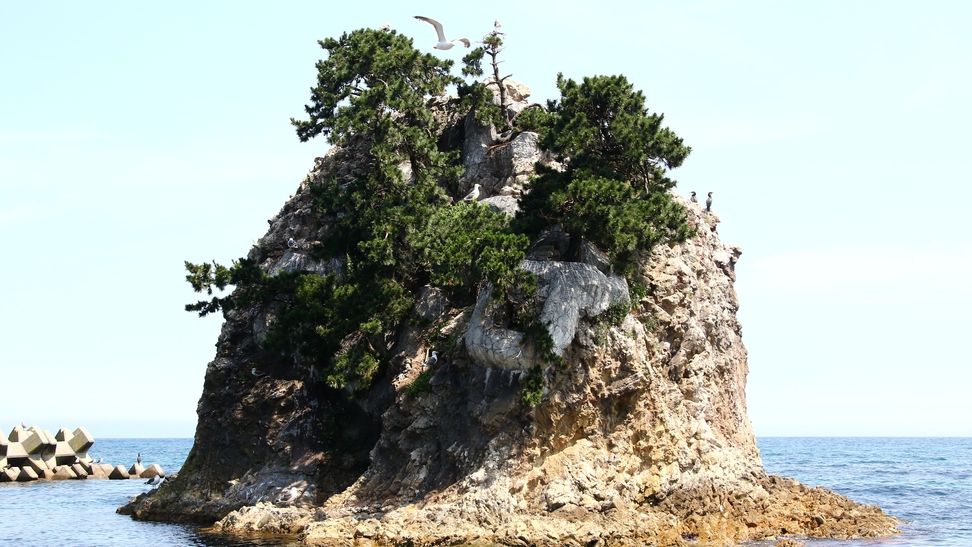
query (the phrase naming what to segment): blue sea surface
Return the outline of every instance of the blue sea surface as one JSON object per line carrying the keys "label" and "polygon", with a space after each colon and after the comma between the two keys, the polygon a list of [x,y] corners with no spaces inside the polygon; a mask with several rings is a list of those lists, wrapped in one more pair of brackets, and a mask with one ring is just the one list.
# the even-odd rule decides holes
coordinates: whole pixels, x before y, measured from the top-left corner
{"label": "blue sea surface", "polygon": [[[858,540],[806,540],[808,547],[972,547],[972,438],[806,438],[760,437],[758,441],[766,472],[792,477],[809,486],[822,485],[862,503],[874,504],[908,523],[901,524],[902,534],[891,538]],[[33,547],[60,545],[103,547],[150,545],[154,547],[185,546],[216,547],[296,546],[294,538],[220,536],[191,525],[139,522],[114,511],[150,487],[141,480],[119,480],[52,481],[0,484],[0,544]],[[166,473],[177,472],[191,449],[192,439],[97,439],[89,455],[129,467],[140,452],[143,464],[159,463]],[[772,546],[775,541],[751,542],[750,546]]]}
{"label": "blue sea surface", "polygon": [[[249,538],[212,534],[197,526],[169,523],[140,522],[114,512],[132,498],[152,488],[142,479],[124,480],[89,480],[43,481],[23,483],[0,483],[0,546],[35,547],[67,546],[90,547],[118,547],[141,546],[166,547],[253,547],[298,545],[293,538],[266,536]],[[96,460],[103,458],[105,463],[131,467],[140,452],[143,466],[158,463],[166,474],[177,472],[184,462],[193,443],[192,439],[97,439],[88,454]]]}
{"label": "blue sea surface", "polygon": [[758,443],[766,472],[792,477],[809,486],[822,486],[849,497],[856,502],[877,505],[886,513],[907,522],[899,526],[903,533],[887,539],[849,540],[807,540],[807,547],[866,546],[949,547],[972,547],[972,438],[872,438],[822,438],[760,437]]}

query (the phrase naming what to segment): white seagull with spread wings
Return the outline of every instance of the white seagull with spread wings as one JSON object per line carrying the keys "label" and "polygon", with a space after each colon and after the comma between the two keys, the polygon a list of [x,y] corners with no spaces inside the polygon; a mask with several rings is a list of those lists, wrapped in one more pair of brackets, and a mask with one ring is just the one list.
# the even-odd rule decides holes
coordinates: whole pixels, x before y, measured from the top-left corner
{"label": "white seagull with spread wings", "polygon": [[466,48],[470,48],[470,41],[466,38],[461,38],[450,40],[446,38],[442,24],[435,20],[427,17],[419,16],[415,16],[416,19],[427,22],[433,26],[437,35],[438,43],[432,48],[442,50],[448,50],[455,46],[455,42],[462,42]]}

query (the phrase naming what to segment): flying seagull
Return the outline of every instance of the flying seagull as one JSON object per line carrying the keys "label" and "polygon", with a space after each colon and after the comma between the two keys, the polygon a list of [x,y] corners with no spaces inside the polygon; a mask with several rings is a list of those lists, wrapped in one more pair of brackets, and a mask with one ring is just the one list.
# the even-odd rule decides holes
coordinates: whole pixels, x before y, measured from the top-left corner
{"label": "flying seagull", "polygon": [[709,191],[711,192],[708,192],[708,196],[706,202],[706,212],[711,212],[711,208],[713,200],[712,196],[713,192]]}
{"label": "flying seagull", "polygon": [[438,359],[436,351],[432,351],[431,356],[427,359],[423,365],[423,370],[429,369],[436,364]]}
{"label": "flying seagull", "polygon": [[289,238],[287,243],[289,248],[294,249],[298,248],[298,244],[297,243],[293,238]]}
{"label": "flying seagull", "polygon": [[694,203],[697,203],[696,191],[691,191],[691,194],[690,201]]}
{"label": "flying seagull", "polygon": [[476,183],[473,188],[462,200],[468,202],[473,202],[478,201],[480,194],[480,184]]}
{"label": "flying seagull", "polygon": [[501,27],[501,25],[499,20],[497,17],[494,22],[494,28],[496,29],[500,29]]}
{"label": "flying seagull", "polygon": [[415,16],[416,19],[427,22],[433,26],[436,32],[438,40],[438,43],[433,46],[434,49],[444,50],[448,50],[455,46],[455,42],[461,42],[466,48],[470,48],[470,41],[466,38],[460,38],[452,40],[447,40],[442,24],[435,20],[427,17],[419,16]]}

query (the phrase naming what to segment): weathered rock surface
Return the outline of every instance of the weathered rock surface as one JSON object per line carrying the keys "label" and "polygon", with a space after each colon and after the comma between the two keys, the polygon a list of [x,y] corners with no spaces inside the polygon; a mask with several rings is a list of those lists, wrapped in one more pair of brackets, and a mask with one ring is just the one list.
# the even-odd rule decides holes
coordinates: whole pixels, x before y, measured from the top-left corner
{"label": "weathered rock surface", "polygon": [[[746,353],[737,316],[734,266],[742,251],[719,242],[718,218],[683,200],[698,234],[683,244],[659,247],[642,259],[634,280],[648,289],[640,301],[595,248],[582,251],[583,262],[559,262],[570,236],[553,230],[536,242],[523,266],[538,275],[543,321],[565,366],[544,366],[542,401],[532,409],[522,402],[526,370],[539,363],[528,344],[491,305],[488,288],[473,307],[454,308],[441,292],[427,287],[416,294],[418,322],[388,344],[394,357],[368,395],[351,400],[316,381],[313,371],[264,351],[258,343],[273,310],[256,308],[228,311],[213,362],[207,368],[194,447],[178,478],[123,509],[137,518],[205,522],[227,532],[299,533],[311,545],[442,545],[483,542],[511,545],[681,545],[688,538],[720,542],[788,536],[869,537],[895,533],[895,521],[875,507],[858,505],[837,494],[764,473],[746,408]],[[249,254],[268,271],[293,265],[300,250],[287,247],[289,237],[306,245],[327,237],[329,220],[311,215],[310,181],[355,176],[363,167],[353,150],[331,150],[273,220],[269,232]],[[514,159],[497,160],[496,134],[479,132],[463,120],[453,119],[442,135],[465,134],[466,184],[479,183],[492,192],[516,186],[521,168]],[[440,353],[425,391],[408,392],[432,348]],[[308,261],[294,267],[324,274]]]}
{"label": "weathered rock surface", "polygon": [[[534,172],[535,163],[540,162],[554,167],[558,166],[550,154],[539,147],[538,135],[533,132],[499,135],[494,127],[478,124],[470,113],[464,120],[464,140],[462,146],[462,158],[465,170],[460,183],[460,194],[465,195],[476,183],[480,184],[482,193],[480,201],[496,196],[520,197],[524,184]],[[528,106],[529,87],[511,80],[505,80],[511,113],[516,115]]]}
{"label": "weathered rock surface", "polygon": [[[540,262],[527,260],[520,267],[534,274],[537,278],[540,296],[545,301],[538,320],[548,328],[553,342],[553,352],[560,358],[574,338],[581,318],[594,318],[608,310],[613,305],[629,306],[628,284],[619,276],[607,276],[595,267],[587,264],[574,262]],[[470,324],[465,335],[465,345],[469,356],[477,362],[492,368],[520,370],[527,370],[538,361],[537,353],[527,346],[524,333],[512,329],[493,326],[497,322],[493,312],[493,302],[490,291],[483,291],[474,309]]]}

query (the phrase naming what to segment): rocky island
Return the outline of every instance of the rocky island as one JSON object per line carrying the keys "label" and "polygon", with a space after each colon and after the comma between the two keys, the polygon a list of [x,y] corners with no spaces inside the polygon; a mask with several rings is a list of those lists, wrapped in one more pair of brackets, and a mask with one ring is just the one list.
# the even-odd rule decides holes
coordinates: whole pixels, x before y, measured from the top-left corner
{"label": "rocky island", "polygon": [[[828,490],[765,474],[746,408],[747,355],[736,314],[739,304],[733,286],[740,249],[719,241],[718,216],[674,194],[662,167],[676,168],[689,150],[654,123],[655,156],[639,160],[645,176],[624,189],[629,198],[660,204],[669,220],[644,222],[660,234],[647,244],[615,245],[581,223],[582,193],[548,207],[537,200],[558,195],[558,176],[581,180],[590,169],[590,142],[573,151],[553,133],[567,130],[571,91],[606,81],[559,81],[564,99],[545,108],[529,102],[529,88],[496,74],[484,83],[461,86],[459,96],[440,95],[441,86],[411,87],[420,102],[401,91],[345,134],[338,130],[339,98],[326,108],[327,76],[348,53],[377,42],[380,52],[412,51],[410,42],[392,32],[361,30],[321,44],[328,50],[308,122],[294,122],[304,139],[317,123],[336,145],[315,166],[271,222],[267,233],[234,267],[186,264],[198,291],[236,285],[231,295],[188,306],[202,313],[221,311],[225,320],[200,398],[194,447],[177,478],[119,510],[137,519],[208,523],[225,532],[298,534],[307,545],[672,545],[788,537],[871,537],[895,534],[897,521],[876,507],[861,505]],[[457,218],[486,233],[448,248],[458,237],[422,239],[415,232]],[[541,209],[546,220],[569,202],[572,216],[519,232],[506,227]],[[368,220],[367,204],[394,192],[402,192],[378,220]],[[356,87],[371,90],[394,85],[387,73],[369,80],[363,72]],[[443,67],[415,52],[399,75],[424,62],[423,75]],[[341,322],[359,312],[346,303],[374,306],[372,314],[343,327]],[[361,270],[388,283],[355,285]],[[302,298],[309,293],[330,304],[319,310]],[[431,209],[408,213],[420,194]],[[609,203],[612,195],[604,189],[591,202]],[[370,192],[366,201],[350,199],[362,188]],[[395,213],[399,223],[375,228]],[[386,125],[400,120],[413,133]],[[457,266],[440,256],[458,253]],[[425,137],[435,150],[422,152]],[[334,247],[342,237],[354,245]]]}

